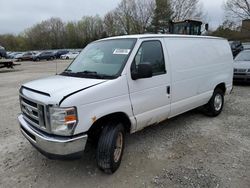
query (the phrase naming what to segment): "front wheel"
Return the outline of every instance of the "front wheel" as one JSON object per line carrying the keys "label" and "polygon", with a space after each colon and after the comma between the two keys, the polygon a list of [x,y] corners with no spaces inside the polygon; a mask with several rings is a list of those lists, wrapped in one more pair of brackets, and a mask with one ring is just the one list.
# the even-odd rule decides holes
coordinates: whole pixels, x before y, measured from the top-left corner
{"label": "front wheel", "polygon": [[213,95],[209,101],[204,107],[204,111],[206,115],[214,117],[218,116],[221,112],[223,108],[224,104],[224,93],[221,89],[217,88],[216,90],[215,88]]}
{"label": "front wheel", "polygon": [[124,139],[125,134],[123,125],[120,123],[116,124],[114,123],[110,123],[110,125],[106,125],[103,129],[98,142],[97,151],[97,163],[98,167],[106,173],[111,174],[115,172],[119,167],[121,162],[122,157],[124,148]]}

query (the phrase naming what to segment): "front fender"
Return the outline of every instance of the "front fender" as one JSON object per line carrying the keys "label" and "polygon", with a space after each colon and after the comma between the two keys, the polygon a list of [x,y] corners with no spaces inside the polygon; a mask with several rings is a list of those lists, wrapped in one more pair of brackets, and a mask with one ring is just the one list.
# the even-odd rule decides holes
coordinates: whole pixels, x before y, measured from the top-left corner
{"label": "front fender", "polygon": [[78,113],[79,122],[75,130],[75,134],[83,133],[88,131],[95,121],[103,117],[117,112],[121,112],[125,114],[129,117],[131,124],[131,131],[133,132],[136,123],[131,109],[130,100],[128,95],[125,95],[121,96],[105,100],[85,105],[79,106]]}
{"label": "front fender", "polygon": [[101,84],[95,86],[76,93],[67,98],[61,103],[60,107],[65,107],[76,106],[78,114],[78,124],[75,130],[75,134],[83,133],[88,131],[94,122],[100,118],[113,113],[120,112],[125,113],[129,118],[131,122],[131,129],[132,133],[136,125],[134,116],[133,115],[131,103],[129,95],[127,82],[126,75],[122,75],[116,79],[107,81]]}

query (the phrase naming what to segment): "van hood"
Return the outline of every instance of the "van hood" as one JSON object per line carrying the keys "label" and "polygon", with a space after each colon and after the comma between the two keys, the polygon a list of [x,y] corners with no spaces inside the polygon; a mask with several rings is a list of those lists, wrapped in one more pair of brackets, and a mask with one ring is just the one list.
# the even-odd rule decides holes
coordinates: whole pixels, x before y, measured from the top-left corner
{"label": "van hood", "polygon": [[79,78],[66,76],[56,75],[57,76],[52,76],[50,77],[32,81],[25,84],[23,84],[22,90],[22,94],[30,98],[47,104],[48,103],[55,103],[59,104],[61,100],[69,95],[73,94],[78,92],[100,84],[108,80],[105,80],[99,79]]}
{"label": "van hood", "polygon": [[234,68],[239,69],[250,69],[250,61],[234,61]]}

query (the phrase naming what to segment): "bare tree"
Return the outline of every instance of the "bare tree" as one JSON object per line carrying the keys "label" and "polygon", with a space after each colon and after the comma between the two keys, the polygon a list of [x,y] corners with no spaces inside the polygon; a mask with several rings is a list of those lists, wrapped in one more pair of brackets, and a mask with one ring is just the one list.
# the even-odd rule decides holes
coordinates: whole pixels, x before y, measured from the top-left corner
{"label": "bare tree", "polygon": [[28,45],[32,47],[32,48],[36,50],[37,49],[47,49],[51,48],[50,32],[48,22],[46,21],[42,21],[44,22],[39,23],[28,29],[24,32],[28,42]]}
{"label": "bare tree", "polygon": [[131,9],[132,9],[134,5],[134,1],[132,0],[122,0],[122,1],[115,10],[114,13],[115,17],[117,20],[120,26],[124,31],[125,34],[131,34],[132,32],[131,26],[132,24],[132,13]]}
{"label": "bare tree", "polygon": [[154,0],[122,0],[122,1],[114,11],[114,16],[117,21],[118,21],[118,25],[122,28],[123,32],[123,33],[127,34],[140,33],[144,33],[146,28],[150,23],[153,15],[154,8],[154,4],[155,4]]}
{"label": "bare tree", "polygon": [[124,34],[124,30],[122,29],[120,24],[116,17],[116,13],[113,11],[112,11],[108,13],[104,16],[103,25],[104,23],[104,29],[106,33],[107,36],[116,36],[122,34]]}
{"label": "bare tree", "polygon": [[153,18],[155,6],[155,1],[153,0],[136,0],[135,3],[136,3],[134,8],[132,12],[133,14],[132,18],[133,22],[134,30],[136,33],[143,33],[145,32],[147,27],[150,25]]}
{"label": "bare tree", "polygon": [[226,4],[225,5],[225,9],[228,14],[228,16],[233,18],[240,19],[249,19],[250,17],[250,0],[227,0]]}
{"label": "bare tree", "polygon": [[28,44],[30,46],[34,48],[32,49],[50,49],[61,48],[65,46],[64,43],[63,39],[65,35],[65,26],[63,22],[62,22],[60,18],[53,18],[46,20],[28,29],[24,32],[25,37],[27,38]]}
{"label": "bare tree", "polygon": [[200,4],[198,3],[201,1],[197,0],[172,0],[171,3],[172,10],[173,12],[172,16],[172,20],[176,21],[188,19],[201,19],[202,17],[202,8]]}
{"label": "bare tree", "polygon": [[164,33],[168,31],[169,24],[169,20],[171,20],[172,12],[171,4],[170,0],[155,0],[156,4],[154,11],[154,13],[152,23],[152,31],[154,31],[156,33]]}
{"label": "bare tree", "polygon": [[65,25],[60,18],[52,18],[46,21],[47,23],[50,35],[51,44],[51,48],[55,49],[58,48],[65,47],[63,42],[62,38],[64,38],[65,34]]}
{"label": "bare tree", "polygon": [[103,31],[103,22],[101,18],[97,15],[95,16],[84,16],[79,22],[78,20],[77,27],[77,33],[80,37],[80,40],[82,40],[84,44],[84,46],[88,44],[90,42],[97,39],[101,38]]}

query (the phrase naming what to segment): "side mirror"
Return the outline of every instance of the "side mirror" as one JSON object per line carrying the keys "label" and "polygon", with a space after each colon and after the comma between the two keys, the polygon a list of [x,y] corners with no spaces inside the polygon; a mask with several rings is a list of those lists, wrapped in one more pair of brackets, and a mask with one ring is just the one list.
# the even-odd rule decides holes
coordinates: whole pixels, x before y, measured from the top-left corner
{"label": "side mirror", "polygon": [[152,77],[152,65],[148,63],[141,63],[143,64],[139,64],[137,70],[137,72],[131,72],[131,76],[133,80],[141,79],[145,78],[149,78]]}

